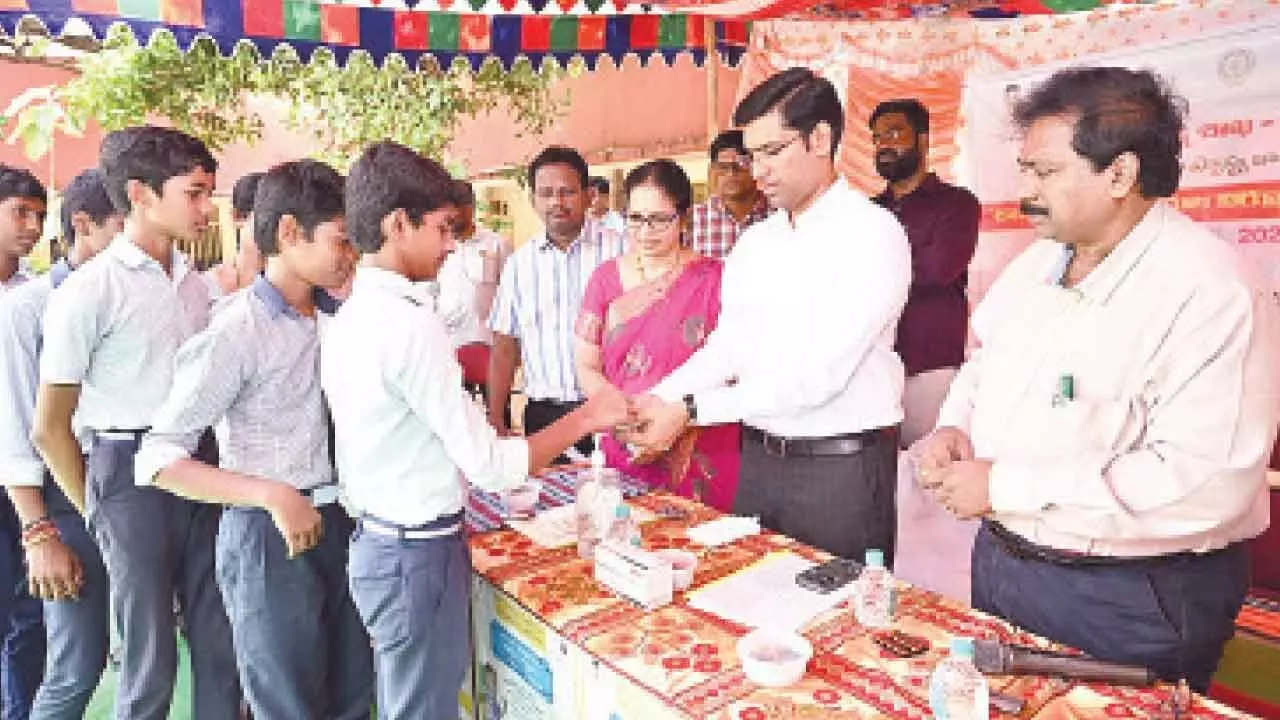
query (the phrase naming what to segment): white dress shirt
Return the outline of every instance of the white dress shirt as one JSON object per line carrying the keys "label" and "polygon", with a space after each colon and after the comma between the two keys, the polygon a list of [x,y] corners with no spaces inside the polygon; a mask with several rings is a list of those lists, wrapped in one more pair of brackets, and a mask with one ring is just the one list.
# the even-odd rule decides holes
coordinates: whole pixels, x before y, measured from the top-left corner
{"label": "white dress shirt", "polygon": [[350,297],[327,326],[321,342],[321,383],[328,399],[336,433],[337,472],[354,515],[368,514],[402,526],[420,525],[461,510],[465,499],[463,476],[484,489],[498,490],[521,482],[528,474],[529,449],[523,438],[499,438],[482,411],[462,389],[462,374],[443,324],[426,289],[397,274],[365,265],[358,269]]}
{"label": "white dress shirt", "polygon": [[706,344],[653,390],[667,402],[694,393],[699,424],[709,425],[741,421],[772,434],[788,437],[825,437],[896,425],[902,420],[903,365],[893,349],[897,321],[904,306],[911,277],[910,249],[905,232],[892,214],[839,179],[793,222],[783,210],[748,228],[724,263],[720,325],[709,335]]}
{"label": "white dress shirt", "polygon": [[577,380],[574,362],[574,329],[585,288],[595,269],[605,262],[624,253],[625,238],[587,217],[580,235],[566,250],[559,249],[542,233],[515,251],[505,265],[489,322],[490,330],[519,339],[524,373],[525,393],[530,399],[568,402],[582,400],[584,395]]}
{"label": "white dress shirt", "polygon": [[149,428],[153,413],[165,399],[172,381],[174,356],[182,342],[209,323],[210,297],[200,274],[191,270],[183,254],[173,250],[172,275],[122,234],[51,293],[45,317],[44,347],[41,354],[40,383],[81,385],[78,419],[94,430]]}
{"label": "white dress shirt", "polygon": [[[318,319],[297,313],[265,276],[259,275],[251,286],[229,295],[207,328],[183,344],[177,355],[174,382],[135,458],[135,483],[144,486],[153,484],[156,475],[173,462],[193,456],[203,429],[219,423],[218,443],[220,467],[234,472],[285,482],[303,491],[333,483],[333,470],[329,460],[327,419],[320,387]],[[317,300],[329,297],[317,291]]]}
{"label": "white dress shirt", "polygon": [[459,244],[440,269],[438,278],[439,294],[437,306],[455,347],[474,343],[493,344],[492,333],[487,326],[502,268],[501,264],[511,252],[509,242],[499,234],[478,228],[473,238]]}
{"label": "white dress shirt", "polygon": [[[1265,473],[1278,419],[1276,312],[1269,294],[1249,278],[1235,249],[1179,213],[1159,203],[1074,289],[1060,286],[1065,246],[1045,239],[1032,245],[1002,273],[974,314],[971,326],[982,346],[961,369],[943,407],[938,425],[959,427],[970,434],[977,457],[995,461],[990,476],[990,498],[996,520],[1031,541],[1063,550],[1113,556],[1150,556],[1186,551],[1209,551],[1259,534],[1269,524]],[[1069,375],[1075,398],[1067,399],[1059,389]]]}

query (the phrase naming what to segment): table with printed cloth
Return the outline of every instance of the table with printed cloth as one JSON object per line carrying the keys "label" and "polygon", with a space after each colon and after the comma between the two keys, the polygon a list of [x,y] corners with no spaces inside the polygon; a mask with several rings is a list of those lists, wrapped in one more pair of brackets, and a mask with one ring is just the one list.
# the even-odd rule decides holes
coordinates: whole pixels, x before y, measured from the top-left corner
{"label": "table with printed cloth", "polygon": [[[804,679],[789,688],[755,686],[744,674],[734,648],[748,628],[690,607],[678,592],[673,603],[649,613],[615,596],[593,580],[590,562],[580,559],[574,546],[546,549],[500,523],[501,503],[493,494],[475,492],[468,509],[473,576],[474,679],[462,698],[460,716],[473,719],[656,720],[678,719],[769,720],[788,718],[929,718],[928,683],[933,666],[945,656],[951,635],[986,637],[1051,649],[1052,644],[937,594],[901,585],[893,628],[928,639],[931,650],[915,659],[895,659],[875,646],[870,631],[857,623],[847,602],[805,626],[803,633],[815,650]],[[1136,689],[1035,678],[989,678],[991,689],[1025,701],[1022,718],[1235,718],[1243,714],[1199,696],[1175,709],[1171,687]],[[719,512],[688,499],[627,484],[628,503],[657,517],[640,525],[646,549],[683,548],[700,556],[692,591],[726,577],[773,552],[788,551],[816,562],[830,556],[789,538],[766,532],[713,548],[701,547],[685,537],[688,527],[719,517]],[[572,502],[577,468],[545,472],[541,508]]]}

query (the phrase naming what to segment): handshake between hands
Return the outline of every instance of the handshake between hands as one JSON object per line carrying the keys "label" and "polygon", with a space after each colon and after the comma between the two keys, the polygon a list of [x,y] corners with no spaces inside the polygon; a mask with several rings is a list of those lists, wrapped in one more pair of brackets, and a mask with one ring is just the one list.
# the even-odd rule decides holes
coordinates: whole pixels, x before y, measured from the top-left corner
{"label": "handshake between hands", "polygon": [[606,432],[611,431],[615,438],[631,448],[636,462],[644,463],[653,461],[671,448],[689,424],[689,416],[682,401],[666,402],[654,395],[646,394],[629,396],[612,386],[605,386],[592,395],[585,404],[590,423],[596,431]]}
{"label": "handshake between hands", "polygon": [[964,431],[954,427],[941,427],[913,444],[908,453],[917,483],[941,505],[958,518],[969,519],[983,516],[991,512],[989,489],[992,461],[976,459],[971,439]]}

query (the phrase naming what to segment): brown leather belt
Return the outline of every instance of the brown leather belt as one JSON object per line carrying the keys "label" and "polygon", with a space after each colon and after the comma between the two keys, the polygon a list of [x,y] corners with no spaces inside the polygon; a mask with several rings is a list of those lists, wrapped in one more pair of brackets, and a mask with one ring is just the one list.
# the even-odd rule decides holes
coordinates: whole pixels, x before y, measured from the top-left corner
{"label": "brown leather belt", "polygon": [[774,435],[750,426],[744,426],[744,434],[749,440],[761,443],[766,453],[776,457],[802,457],[854,455],[875,444],[888,441],[892,442],[896,436],[896,428],[877,428],[856,433],[822,437],[786,437]]}

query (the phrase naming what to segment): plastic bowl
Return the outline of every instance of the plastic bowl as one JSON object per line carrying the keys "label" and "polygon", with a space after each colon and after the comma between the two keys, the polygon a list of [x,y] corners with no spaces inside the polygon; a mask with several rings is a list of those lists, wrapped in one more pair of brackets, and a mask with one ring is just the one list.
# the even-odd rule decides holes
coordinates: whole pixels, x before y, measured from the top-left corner
{"label": "plastic bowl", "polygon": [[797,634],[763,629],[758,629],[741,638],[736,646],[746,677],[756,684],[769,687],[784,687],[794,684],[804,676],[807,664],[812,656],[812,647],[808,641]]}
{"label": "plastic bowl", "polygon": [[673,573],[673,588],[677,591],[682,591],[688,588],[692,583],[698,562],[697,556],[690,552],[677,549],[664,549],[655,552],[658,556],[666,560],[672,565]]}
{"label": "plastic bowl", "polygon": [[508,488],[502,492],[502,500],[508,514],[513,515],[529,515],[534,513],[537,504],[541,493],[542,483],[534,479],[529,479],[518,485]]}

